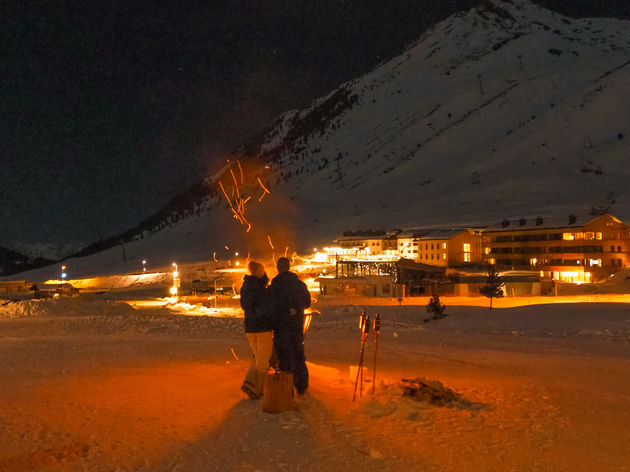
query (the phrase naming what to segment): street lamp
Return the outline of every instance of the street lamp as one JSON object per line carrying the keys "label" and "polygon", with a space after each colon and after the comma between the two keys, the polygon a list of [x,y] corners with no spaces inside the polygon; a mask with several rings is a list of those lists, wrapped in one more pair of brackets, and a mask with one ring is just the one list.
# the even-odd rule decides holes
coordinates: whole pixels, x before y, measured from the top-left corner
{"label": "street lamp", "polygon": [[147,272],[146,271],[146,260],[142,260],[142,263],[143,273]]}
{"label": "street lamp", "polygon": [[67,267],[64,265],[62,265],[61,270],[61,279],[64,280],[66,279],[67,275],[66,271]]}
{"label": "street lamp", "polygon": [[172,273],[173,279],[173,284],[170,290],[171,295],[175,296],[176,298],[178,294],[178,290],[180,286],[180,281],[177,264],[174,261],[172,264],[173,268],[174,268]]}

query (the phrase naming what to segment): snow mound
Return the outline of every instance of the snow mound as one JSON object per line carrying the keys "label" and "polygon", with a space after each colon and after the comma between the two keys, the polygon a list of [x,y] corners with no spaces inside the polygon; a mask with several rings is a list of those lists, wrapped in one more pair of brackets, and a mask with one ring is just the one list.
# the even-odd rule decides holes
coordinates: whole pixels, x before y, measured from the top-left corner
{"label": "snow mound", "polygon": [[133,314],[136,310],[125,303],[120,303],[101,300],[91,300],[79,298],[62,298],[58,299],[27,300],[17,301],[11,301],[0,305],[0,319],[7,318],[40,317],[59,317],[92,315],[101,316],[106,315],[110,316],[115,315],[119,316]]}

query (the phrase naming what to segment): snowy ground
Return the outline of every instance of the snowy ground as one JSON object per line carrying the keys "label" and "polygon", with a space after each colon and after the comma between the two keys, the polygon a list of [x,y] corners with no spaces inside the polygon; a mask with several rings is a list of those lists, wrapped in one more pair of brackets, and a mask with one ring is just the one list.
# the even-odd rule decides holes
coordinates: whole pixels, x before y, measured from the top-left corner
{"label": "snowy ground", "polygon": [[[329,471],[493,471],[630,471],[630,454],[626,440],[630,432],[630,311],[627,304],[600,303],[552,304],[493,309],[477,306],[459,306],[446,298],[448,318],[423,323],[427,315],[421,305],[368,306],[365,300],[321,299],[317,305],[323,315],[313,321],[306,341],[311,377],[310,394],[296,399],[294,410],[275,415],[262,412],[260,402],[247,399],[238,389],[248,364],[248,350],[240,320],[232,310],[224,317],[179,315],[190,308],[155,305],[136,309],[124,303],[82,298],[0,304],[0,471],[136,470],[141,471]],[[349,365],[357,363],[359,351],[358,315],[364,308],[370,315],[378,311],[383,319],[378,355],[376,394],[366,382],[363,398],[353,404]],[[462,401],[448,407],[439,407],[403,396],[398,381],[418,377],[439,381],[462,395]],[[366,358],[371,367],[374,346],[370,337]]]}

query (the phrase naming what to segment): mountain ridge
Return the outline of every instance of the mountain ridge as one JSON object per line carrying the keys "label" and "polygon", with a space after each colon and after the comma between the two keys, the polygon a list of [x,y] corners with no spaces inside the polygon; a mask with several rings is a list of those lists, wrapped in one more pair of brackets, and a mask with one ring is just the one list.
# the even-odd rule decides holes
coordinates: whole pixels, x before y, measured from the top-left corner
{"label": "mountain ridge", "polygon": [[[592,207],[606,207],[622,218],[630,216],[630,197],[623,183],[628,176],[623,155],[627,149],[627,112],[622,105],[630,78],[628,21],[601,19],[570,19],[523,0],[506,1],[492,0],[436,24],[398,56],[382,63],[365,76],[349,81],[303,110],[285,112],[257,138],[236,151],[221,170],[181,195],[166,210],[136,228],[101,245],[101,249],[135,241],[144,248],[156,242],[179,244],[182,234],[192,247],[215,254],[230,241],[250,247],[254,253],[278,246],[302,249],[329,240],[346,230],[426,224],[478,225],[505,218],[547,216],[587,211]],[[76,256],[96,252],[94,245]]]}

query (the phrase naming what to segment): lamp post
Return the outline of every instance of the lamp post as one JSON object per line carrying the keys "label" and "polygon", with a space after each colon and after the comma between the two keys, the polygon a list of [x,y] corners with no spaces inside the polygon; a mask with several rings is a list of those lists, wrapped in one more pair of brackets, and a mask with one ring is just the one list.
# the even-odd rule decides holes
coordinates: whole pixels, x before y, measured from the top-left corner
{"label": "lamp post", "polygon": [[60,273],[61,280],[65,280],[67,276],[66,270],[68,266],[62,265],[61,270],[61,275]]}
{"label": "lamp post", "polygon": [[142,260],[142,268],[144,274],[146,271],[146,260]]}
{"label": "lamp post", "polygon": [[172,277],[173,275],[173,284],[170,290],[170,292],[173,297],[177,297],[178,295],[178,290],[180,286],[180,279],[177,265],[174,261],[172,264],[173,268]]}

